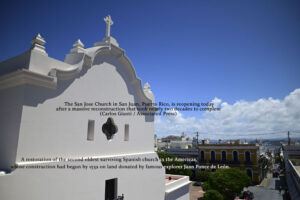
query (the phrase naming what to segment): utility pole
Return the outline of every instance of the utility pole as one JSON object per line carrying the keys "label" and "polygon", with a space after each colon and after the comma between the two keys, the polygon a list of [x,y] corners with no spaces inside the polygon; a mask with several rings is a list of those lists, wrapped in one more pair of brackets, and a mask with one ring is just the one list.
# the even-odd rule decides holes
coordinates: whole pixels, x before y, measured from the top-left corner
{"label": "utility pole", "polygon": [[288,145],[290,145],[290,132],[288,130]]}
{"label": "utility pole", "polygon": [[197,130],[196,134],[197,142],[197,146],[196,147],[198,151],[198,154],[197,159],[199,165],[200,157],[199,142],[199,134]]}

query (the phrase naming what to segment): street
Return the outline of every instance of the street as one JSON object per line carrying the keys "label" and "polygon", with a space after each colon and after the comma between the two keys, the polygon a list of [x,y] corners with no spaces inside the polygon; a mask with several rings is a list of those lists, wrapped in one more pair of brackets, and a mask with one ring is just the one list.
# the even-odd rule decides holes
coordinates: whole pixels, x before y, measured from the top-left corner
{"label": "street", "polygon": [[274,178],[270,177],[266,186],[265,187],[257,186],[252,186],[248,187],[248,190],[254,193],[254,200],[268,200],[266,199],[275,200],[283,200],[283,198],[282,194],[284,194],[284,191],[279,192],[280,180],[279,178]]}

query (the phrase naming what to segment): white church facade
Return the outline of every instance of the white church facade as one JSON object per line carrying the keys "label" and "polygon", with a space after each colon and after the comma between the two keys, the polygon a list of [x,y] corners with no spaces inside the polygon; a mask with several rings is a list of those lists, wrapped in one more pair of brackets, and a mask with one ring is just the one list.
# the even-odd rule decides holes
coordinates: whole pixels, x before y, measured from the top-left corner
{"label": "white church facade", "polygon": [[[142,82],[137,76],[133,66],[117,42],[110,34],[111,19],[109,15],[105,20],[107,25],[105,38],[100,42],[96,42],[92,48],[84,48],[83,44],[79,39],[75,44],[63,62],[49,57],[44,46],[45,41],[39,34],[33,39],[31,48],[24,53],[0,63],[0,200],[10,200],[109,200],[125,199],[132,200],[171,200],[176,199],[189,200],[189,178],[184,176],[167,175],[154,149],[154,96],[148,83],[142,89]],[[127,109],[132,102],[131,109],[137,109],[135,105],[143,105],[149,112],[139,115]]]}

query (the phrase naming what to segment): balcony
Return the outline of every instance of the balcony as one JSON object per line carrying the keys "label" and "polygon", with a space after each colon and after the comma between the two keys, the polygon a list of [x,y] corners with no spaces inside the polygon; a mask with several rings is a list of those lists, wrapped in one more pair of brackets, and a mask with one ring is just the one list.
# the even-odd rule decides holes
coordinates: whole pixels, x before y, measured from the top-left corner
{"label": "balcony", "polygon": [[207,160],[203,159],[200,159],[199,162],[200,164],[204,164],[207,163]]}
{"label": "balcony", "polygon": [[228,160],[199,160],[199,164],[223,164],[224,165],[225,164],[226,165],[230,163]]}
{"label": "balcony", "polygon": [[209,160],[209,163],[212,164],[218,164],[220,162],[216,160]]}
{"label": "balcony", "polygon": [[[199,164],[215,164],[230,165],[241,165],[241,162],[239,160],[234,161],[226,160],[199,160]],[[244,161],[246,162],[242,162],[245,165],[253,165],[253,162],[251,161]]]}
{"label": "balcony", "polygon": [[225,165],[229,164],[229,161],[228,160],[223,160],[219,161],[219,164],[227,164]]}
{"label": "balcony", "polygon": [[251,160],[247,161],[247,159],[244,163],[244,165],[253,165],[253,162]]}
{"label": "balcony", "polygon": [[241,164],[240,161],[236,160],[237,161],[229,161],[229,163],[227,164],[234,165],[240,165]]}

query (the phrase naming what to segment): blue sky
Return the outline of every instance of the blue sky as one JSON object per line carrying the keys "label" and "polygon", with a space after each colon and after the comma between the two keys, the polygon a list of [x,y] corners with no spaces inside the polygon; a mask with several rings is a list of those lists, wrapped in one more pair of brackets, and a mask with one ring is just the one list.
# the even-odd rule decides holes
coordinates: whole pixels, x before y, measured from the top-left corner
{"label": "blue sky", "polygon": [[[0,8],[0,42],[2,49],[0,56],[1,61],[26,51],[30,46],[30,39],[39,32],[47,40],[46,50],[50,57],[62,60],[72,47],[73,44],[79,37],[86,47],[91,47],[94,42],[101,41],[105,35],[105,24],[102,19],[110,13],[114,22],[111,32],[132,62],[139,76],[145,84],[148,80],[156,97],[156,101],[179,102],[205,102],[215,100],[220,101],[220,108],[223,102],[234,108],[237,102],[247,102],[246,106],[253,106],[261,99],[266,101],[268,105],[275,103],[267,100],[271,98],[280,101],[282,108],[286,105],[285,98],[296,95],[295,101],[299,101],[297,88],[300,88],[300,1],[261,0],[257,1],[236,0],[222,1],[215,0],[191,1],[184,0],[156,1],[123,1],[119,0],[105,1],[76,1],[2,1]],[[209,116],[191,112],[184,112],[179,114],[188,123],[202,124],[201,127],[188,128],[188,124],[168,129],[163,125],[166,119],[158,119],[157,128],[157,134],[161,136],[169,134],[178,134],[182,131],[186,131],[191,134],[197,130],[201,130],[209,135],[214,132],[213,128],[203,128],[204,121]],[[298,124],[300,116],[295,115],[291,122],[282,122],[281,131],[290,130],[300,130]],[[249,119],[239,116],[234,122],[245,122],[244,127],[234,126],[227,130],[231,133],[243,132],[249,124]],[[254,129],[249,132],[280,131],[273,120],[272,125],[267,131],[262,128],[258,130]],[[227,133],[224,126],[219,124],[218,132],[221,136]],[[291,115],[289,108],[285,108],[289,111],[280,117],[284,118]],[[255,108],[251,111],[242,112],[257,112],[263,114]],[[225,119],[217,119],[223,123]],[[264,124],[263,120],[259,123]]]}

